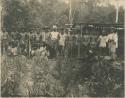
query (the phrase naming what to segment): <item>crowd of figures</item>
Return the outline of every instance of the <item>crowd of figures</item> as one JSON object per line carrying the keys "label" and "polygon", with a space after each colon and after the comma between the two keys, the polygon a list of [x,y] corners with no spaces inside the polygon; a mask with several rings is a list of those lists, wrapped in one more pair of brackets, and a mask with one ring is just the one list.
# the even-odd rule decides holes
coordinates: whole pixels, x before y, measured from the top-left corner
{"label": "crowd of figures", "polygon": [[66,57],[74,57],[82,55],[85,55],[82,53],[88,52],[88,49],[90,53],[92,52],[96,53],[101,56],[108,55],[112,57],[112,59],[115,59],[116,57],[116,50],[118,47],[118,34],[112,30],[109,32],[99,32],[98,35],[89,35],[85,34],[81,36],[81,34],[73,32],[63,32],[65,31],[58,32],[58,30],[54,28],[53,29],[51,32],[50,30],[46,29],[42,32],[33,32],[35,31],[19,33],[20,32],[4,32],[2,36],[2,54],[8,53],[6,54],[9,55],[24,55],[28,57],[31,57],[35,55],[40,55],[46,58],[51,57],[51,58],[55,57],[59,55]]}

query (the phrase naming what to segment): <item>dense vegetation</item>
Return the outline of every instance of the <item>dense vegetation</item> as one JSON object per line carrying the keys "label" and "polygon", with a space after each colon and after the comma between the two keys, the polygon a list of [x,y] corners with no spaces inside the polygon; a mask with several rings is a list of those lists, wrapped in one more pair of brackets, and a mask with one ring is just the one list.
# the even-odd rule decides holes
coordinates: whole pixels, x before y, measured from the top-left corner
{"label": "dense vegetation", "polygon": [[[113,61],[107,60],[100,58],[94,58],[93,56],[88,58],[85,58],[81,60],[74,59],[70,59],[66,60],[61,57],[58,57],[57,61],[49,60],[48,62],[44,60],[44,59],[37,56],[33,57],[32,59],[28,59],[23,56],[17,56],[15,57],[6,57],[2,58],[2,67],[1,65],[2,71],[2,78],[1,76],[2,82],[2,86],[1,90],[2,96],[6,96],[4,97],[11,96],[52,96],[58,96],[63,97],[67,96],[71,97],[92,96],[107,97],[105,96],[118,97],[123,96],[124,93],[123,88],[124,80],[123,75],[124,71],[122,70],[123,66],[123,62],[120,60]],[[119,66],[120,69],[112,66]]]}
{"label": "dense vegetation", "polygon": [[[67,4],[64,2],[62,2],[66,0],[3,0],[3,8],[4,10],[2,14],[4,19],[3,22],[3,27],[8,31],[22,31],[41,30],[45,25],[51,26],[55,24],[62,27],[67,23],[69,23],[69,4]],[[115,23],[116,11],[115,7],[109,4],[108,5],[107,7],[103,6],[98,6],[99,3],[101,3],[101,0],[87,0],[87,3],[81,2],[83,0],[72,0],[72,10],[73,22],[87,22],[106,23]],[[122,7],[120,7],[119,14],[119,23],[123,23],[124,19],[124,11]]]}

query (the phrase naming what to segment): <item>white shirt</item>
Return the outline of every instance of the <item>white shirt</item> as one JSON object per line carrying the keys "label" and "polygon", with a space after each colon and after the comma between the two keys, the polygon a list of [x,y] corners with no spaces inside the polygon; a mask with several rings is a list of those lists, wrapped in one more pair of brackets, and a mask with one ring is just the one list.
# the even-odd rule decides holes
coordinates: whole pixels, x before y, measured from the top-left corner
{"label": "white shirt", "polygon": [[42,39],[44,42],[46,37],[45,36],[45,32],[42,32]]}
{"label": "white shirt", "polygon": [[118,48],[118,37],[117,33],[113,33],[112,39],[113,39],[116,44],[116,48]]}
{"label": "white shirt", "polygon": [[12,48],[11,51],[13,55],[17,55],[17,48],[15,47],[16,48]]}
{"label": "white shirt", "polygon": [[113,34],[108,34],[108,40],[114,40],[112,38]]}
{"label": "white shirt", "polygon": [[100,34],[99,39],[100,42],[99,47],[101,47],[105,48],[106,46],[106,42],[108,41],[108,37],[106,36],[101,36]]}
{"label": "white shirt", "polygon": [[59,44],[63,46],[65,45],[65,35],[60,34],[60,37]]}
{"label": "white shirt", "polygon": [[116,33],[112,33],[108,35],[108,40],[114,40],[114,41],[116,44],[116,48],[118,48],[118,34]]}
{"label": "white shirt", "polygon": [[51,39],[53,40],[57,40],[58,38],[59,32],[52,32],[50,33],[51,35]]}

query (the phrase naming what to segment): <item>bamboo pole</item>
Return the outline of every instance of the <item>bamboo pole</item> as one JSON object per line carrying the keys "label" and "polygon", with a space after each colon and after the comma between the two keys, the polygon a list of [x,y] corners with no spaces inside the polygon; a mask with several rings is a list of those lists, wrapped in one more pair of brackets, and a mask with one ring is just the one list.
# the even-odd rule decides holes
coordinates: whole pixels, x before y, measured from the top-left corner
{"label": "bamboo pole", "polygon": [[119,13],[119,4],[117,0],[116,12],[116,18],[115,22],[118,23]]}
{"label": "bamboo pole", "polygon": [[119,7],[117,7],[116,10],[116,21],[114,22],[118,23],[119,13]]}

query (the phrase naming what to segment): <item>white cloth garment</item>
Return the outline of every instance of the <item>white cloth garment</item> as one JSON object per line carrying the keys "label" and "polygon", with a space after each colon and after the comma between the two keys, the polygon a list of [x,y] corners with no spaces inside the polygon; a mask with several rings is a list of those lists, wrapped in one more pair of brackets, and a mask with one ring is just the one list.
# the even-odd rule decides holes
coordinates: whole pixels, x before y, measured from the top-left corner
{"label": "white cloth garment", "polygon": [[118,37],[117,33],[113,33],[113,37],[112,35],[113,38],[112,38],[116,44],[116,48],[118,48]]}
{"label": "white cloth garment", "polygon": [[118,48],[118,34],[116,33],[112,33],[108,35],[108,40],[113,40],[116,44],[116,48]]}
{"label": "white cloth garment", "polygon": [[61,34],[60,35],[59,45],[64,46],[65,46],[65,36]]}
{"label": "white cloth garment", "polygon": [[100,34],[99,39],[99,43],[100,41],[99,46],[100,47],[105,48],[106,46],[107,40],[108,42],[108,37],[106,36],[101,36]]}
{"label": "white cloth garment", "polygon": [[112,32],[111,34],[108,34],[108,40],[113,40],[112,37],[113,39],[112,35],[113,36]]}
{"label": "white cloth garment", "polygon": [[11,51],[14,56],[17,55],[17,47],[13,48],[12,47]]}
{"label": "white cloth garment", "polygon": [[51,39],[53,40],[57,40],[58,38],[59,32],[52,32],[50,33],[51,35]]}
{"label": "white cloth garment", "polygon": [[46,40],[46,33],[44,31],[42,34],[42,38],[45,43]]}

